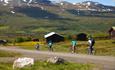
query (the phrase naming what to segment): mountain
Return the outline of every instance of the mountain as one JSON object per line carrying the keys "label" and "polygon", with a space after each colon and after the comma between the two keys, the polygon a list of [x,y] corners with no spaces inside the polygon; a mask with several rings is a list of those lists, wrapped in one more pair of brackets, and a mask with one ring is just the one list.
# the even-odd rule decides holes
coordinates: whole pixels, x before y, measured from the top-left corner
{"label": "mountain", "polygon": [[115,11],[115,7],[114,6],[110,6],[104,5],[100,3],[91,1],[83,1],[85,2],[77,3],[73,3],[63,2],[57,3],[63,6],[63,8],[70,9],[83,10],[97,11],[103,11],[101,12],[108,11]]}
{"label": "mountain", "polygon": [[[109,6],[101,4],[97,2],[90,1],[86,1],[79,3],[72,3],[65,1],[57,2],[53,2],[49,0],[0,0],[1,5],[0,3],[0,5],[6,6],[10,12],[10,13],[14,14],[15,12],[17,13],[21,13],[21,14],[37,18],[47,18],[51,17],[51,18],[55,17],[55,18],[57,17],[59,18],[70,17],[66,15],[68,15],[83,16],[88,16],[103,17],[115,17],[115,7],[113,6]],[[65,15],[63,15],[64,13]]]}
{"label": "mountain", "polygon": [[55,5],[59,6],[64,9],[70,9],[83,10],[98,11],[103,11],[101,12],[108,11],[115,11],[115,7],[111,6],[104,5],[97,2],[90,1],[86,1],[79,3],[70,3],[66,1],[61,1],[57,3],[53,1],[53,2],[49,0],[0,0],[0,4],[14,6],[19,6],[28,5],[28,6],[32,5],[33,6],[37,4],[53,5]]}
{"label": "mountain", "polygon": [[115,7],[111,6],[107,6],[99,3],[98,2],[86,1],[85,2],[79,3],[76,4],[77,8],[80,9],[86,10],[99,11],[114,11],[115,9]]}
{"label": "mountain", "polygon": [[24,4],[28,4],[26,5],[33,4],[37,4],[35,3],[40,4],[50,4],[52,2],[48,0],[0,0],[0,4],[2,4],[6,6],[7,5],[20,6]]}
{"label": "mountain", "polygon": [[[66,1],[54,2],[53,2],[49,0],[0,0],[0,5],[6,5],[4,6],[9,7],[10,11],[10,12],[14,14],[16,12],[31,15],[32,17],[32,13],[33,14],[36,16],[34,12],[37,10],[39,12],[43,12],[43,11],[47,13],[45,14],[51,13],[49,14],[53,13],[55,15],[60,15],[60,17],[67,17],[65,16],[61,15],[65,13],[76,15],[74,16],[78,15],[76,16],[101,16],[105,17],[107,16],[111,16],[113,17],[115,13],[115,8],[114,6],[110,6],[104,5],[100,3],[91,1],[86,1],[79,3],[71,3]],[[40,15],[41,15],[41,13],[37,13],[37,11],[36,14]],[[23,11],[24,9],[25,11],[25,12]],[[32,10],[33,12],[31,12]],[[46,17],[48,17],[47,15]],[[29,14],[28,13],[29,11]]]}

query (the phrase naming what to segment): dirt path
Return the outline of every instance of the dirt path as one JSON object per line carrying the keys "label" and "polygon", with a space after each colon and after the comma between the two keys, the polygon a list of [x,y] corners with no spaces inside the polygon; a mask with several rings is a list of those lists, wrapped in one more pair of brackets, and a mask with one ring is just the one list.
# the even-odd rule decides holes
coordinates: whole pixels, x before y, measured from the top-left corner
{"label": "dirt path", "polygon": [[[15,52],[19,52],[20,53],[24,55],[22,56],[31,57],[32,57],[36,59],[37,60],[45,60],[50,57],[54,57],[52,56],[56,57],[55,56],[61,57],[68,61],[72,62],[85,63],[92,63],[97,65],[103,69],[101,70],[115,70],[115,57],[107,56],[97,56],[89,55],[77,54],[65,53],[61,53],[53,52],[43,51],[29,50],[22,49],[18,48],[6,47],[0,47],[0,50],[11,51]],[[0,60],[4,61],[6,59],[10,59],[8,58],[0,58]],[[13,58],[12,60],[14,60]]]}

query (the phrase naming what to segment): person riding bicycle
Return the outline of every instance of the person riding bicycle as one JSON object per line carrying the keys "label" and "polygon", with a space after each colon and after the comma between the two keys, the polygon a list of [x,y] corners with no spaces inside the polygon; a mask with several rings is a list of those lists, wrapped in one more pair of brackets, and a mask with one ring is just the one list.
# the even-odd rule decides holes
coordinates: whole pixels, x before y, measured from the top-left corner
{"label": "person riding bicycle", "polygon": [[88,42],[89,45],[88,50],[89,54],[93,54],[95,41],[94,38],[93,39],[90,35]]}
{"label": "person riding bicycle", "polygon": [[77,41],[76,40],[72,40],[71,43],[72,44],[71,47],[72,53],[75,53],[76,49]]}
{"label": "person riding bicycle", "polygon": [[35,47],[37,51],[38,49],[39,51],[40,46],[39,43],[36,43]]}
{"label": "person riding bicycle", "polygon": [[48,42],[48,47],[49,51],[53,51],[52,44],[53,46],[53,43],[50,39]]}

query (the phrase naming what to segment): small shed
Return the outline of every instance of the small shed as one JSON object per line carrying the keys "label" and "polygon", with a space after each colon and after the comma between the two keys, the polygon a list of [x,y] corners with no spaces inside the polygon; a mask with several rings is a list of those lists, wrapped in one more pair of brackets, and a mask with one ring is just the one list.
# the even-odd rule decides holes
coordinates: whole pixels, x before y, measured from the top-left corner
{"label": "small shed", "polygon": [[35,38],[33,39],[32,40],[32,41],[37,42],[39,42],[39,39]]}
{"label": "small shed", "polygon": [[77,40],[84,41],[88,40],[87,39],[87,34],[83,33],[79,33],[78,35],[77,33]]}
{"label": "small shed", "polygon": [[51,32],[47,34],[43,37],[46,39],[46,42],[50,41],[55,42],[57,42],[64,41],[64,37],[63,36],[58,34],[55,32]]}
{"label": "small shed", "polygon": [[0,40],[0,45],[5,45],[9,42],[7,40]]}
{"label": "small shed", "polygon": [[115,26],[114,26],[110,28],[109,31],[109,36],[111,39],[115,39]]}

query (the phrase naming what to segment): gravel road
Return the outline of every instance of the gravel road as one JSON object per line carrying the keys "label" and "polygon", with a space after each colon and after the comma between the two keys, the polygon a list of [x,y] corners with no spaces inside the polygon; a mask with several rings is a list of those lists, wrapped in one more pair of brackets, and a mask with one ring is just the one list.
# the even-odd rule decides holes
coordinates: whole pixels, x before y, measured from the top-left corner
{"label": "gravel road", "polygon": [[[15,52],[21,53],[23,55],[21,56],[27,57],[31,57],[36,59],[37,60],[45,60],[50,57],[55,57],[55,56],[63,58],[68,61],[70,62],[85,63],[91,63],[95,64],[100,67],[101,67],[102,70],[115,70],[115,57],[109,56],[98,56],[90,55],[78,54],[64,53],[55,52],[43,51],[32,50],[28,50],[12,47],[0,47],[0,50],[10,51]],[[17,58],[12,58],[8,57],[10,58],[0,57],[0,62],[8,60],[9,61],[13,61],[15,59]]]}

